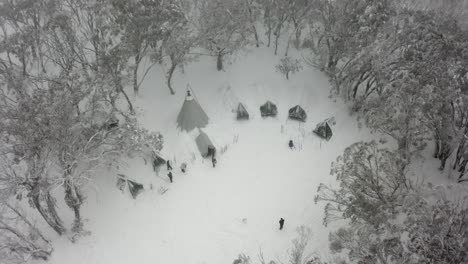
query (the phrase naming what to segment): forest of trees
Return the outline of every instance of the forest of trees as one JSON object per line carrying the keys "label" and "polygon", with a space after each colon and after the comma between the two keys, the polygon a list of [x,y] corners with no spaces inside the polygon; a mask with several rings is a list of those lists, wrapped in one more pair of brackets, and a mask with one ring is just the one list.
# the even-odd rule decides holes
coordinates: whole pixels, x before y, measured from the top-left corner
{"label": "forest of trees", "polygon": [[[117,166],[125,156],[141,155],[149,158],[163,147],[162,135],[139,127],[131,94],[137,94],[146,75],[154,65],[160,64],[166,70],[166,83],[157,84],[153,89],[167,89],[170,94],[177,92],[171,81],[178,69],[202,56],[212,56],[216,70],[224,70],[228,57],[249,46],[269,46],[275,55],[284,56],[277,69],[287,77],[303,66],[287,57],[289,47],[301,50],[305,63],[318,68],[330,77],[333,95],[344,100],[351,106],[350,110],[372,130],[384,134],[396,143],[394,149],[378,142],[358,142],[347,148],[332,166],[331,175],[336,177],[340,187],[320,186],[315,201],[326,203],[324,225],[338,219],[347,219],[351,224],[330,234],[330,249],[357,263],[461,263],[468,261],[468,211],[466,201],[453,201],[442,196],[443,190],[415,183],[409,172],[412,163],[426,147],[434,147],[434,159],[440,160],[440,169],[458,169],[458,182],[468,181],[465,170],[468,159],[468,33],[463,15],[464,1],[452,0],[441,6],[435,1],[361,0],[98,0],[3,0],[0,5],[0,258],[13,263],[21,263],[33,258],[48,259],[54,247],[24,211],[26,206],[33,208],[47,225],[59,235],[67,236],[73,241],[87,233],[80,208],[86,197],[83,188],[98,176],[97,170]],[[57,199],[51,191],[62,188],[65,203],[74,214],[74,223],[65,224],[59,213]],[[301,257],[291,257],[291,264],[307,263],[312,264],[325,263],[316,258],[308,259]],[[249,263],[250,259],[244,255],[237,263]],[[455,157],[455,163],[446,163],[451,155]],[[304,250],[299,239],[295,245]],[[281,50],[283,40],[287,50]]]}

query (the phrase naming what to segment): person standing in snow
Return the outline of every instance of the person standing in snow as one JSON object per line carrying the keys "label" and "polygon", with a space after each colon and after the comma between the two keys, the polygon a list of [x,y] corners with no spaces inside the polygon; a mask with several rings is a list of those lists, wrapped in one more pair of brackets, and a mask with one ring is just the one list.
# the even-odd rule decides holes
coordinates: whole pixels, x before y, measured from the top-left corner
{"label": "person standing in snow", "polygon": [[170,171],[173,169],[170,163],[170,160],[167,160],[166,165],[167,163],[167,170]]}
{"label": "person standing in snow", "polygon": [[291,150],[295,149],[295,148],[294,144],[292,140],[289,140],[289,144],[288,142],[289,147]]}
{"label": "person standing in snow", "polygon": [[282,218],[280,218],[279,223],[280,224],[280,228],[278,229],[282,230],[284,225],[285,220]]}
{"label": "person standing in snow", "polygon": [[172,172],[170,171],[169,170],[168,177],[171,183],[173,182]]}
{"label": "person standing in snow", "polygon": [[217,161],[215,157],[213,155],[212,158],[212,162],[213,168],[215,168]]}

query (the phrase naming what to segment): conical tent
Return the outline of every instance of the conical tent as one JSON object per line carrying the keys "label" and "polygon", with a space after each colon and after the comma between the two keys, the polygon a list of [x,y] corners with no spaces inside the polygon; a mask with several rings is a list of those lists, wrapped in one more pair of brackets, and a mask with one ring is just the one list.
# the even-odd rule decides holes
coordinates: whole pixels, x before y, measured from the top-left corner
{"label": "conical tent", "polygon": [[249,119],[249,114],[246,109],[242,103],[239,103],[238,107],[237,108],[237,118],[238,120],[243,119]]}
{"label": "conical tent", "polygon": [[202,108],[198,102],[191,96],[190,91],[188,91],[187,96],[177,118],[177,126],[182,130],[186,131],[190,131],[196,128],[201,128],[205,127],[208,123],[209,119],[207,115]]}
{"label": "conical tent", "polygon": [[322,122],[318,124],[316,128],[313,132],[319,136],[320,137],[329,141],[333,134],[328,122]]}
{"label": "conical tent", "polygon": [[292,119],[300,121],[305,122],[307,115],[303,108],[302,108],[298,105],[295,106],[289,110],[289,118]]}
{"label": "conical tent", "polygon": [[214,145],[209,138],[207,134],[202,131],[200,131],[200,133],[196,139],[196,143],[199,150],[202,156],[205,157],[214,156],[216,151],[216,149]]}
{"label": "conical tent", "polygon": [[268,100],[265,104],[260,107],[261,116],[263,117],[267,117],[269,116],[273,117],[277,115],[277,106],[271,102],[269,101]]}

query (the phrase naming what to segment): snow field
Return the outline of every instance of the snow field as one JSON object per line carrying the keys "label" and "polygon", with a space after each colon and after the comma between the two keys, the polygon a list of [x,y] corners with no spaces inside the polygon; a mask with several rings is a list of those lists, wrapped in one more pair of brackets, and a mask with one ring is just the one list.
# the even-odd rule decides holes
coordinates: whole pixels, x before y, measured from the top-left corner
{"label": "snow field", "polygon": [[[329,100],[329,85],[325,75],[307,66],[288,81],[273,68],[281,59],[267,48],[253,49],[248,55],[237,58],[222,72],[217,72],[212,58],[201,58],[199,62],[186,66],[184,75],[177,71],[174,81],[177,95],[171,96],[164,84],[164,70],[155,67],[145,81],[136,102],[142,124],[149,129],[163,133],[165,143],[161,154],[172,160],[175,171],[173,185],[168,181],[164,167],[156,177],[151,165],[140,159],[129,160],[119,171],[143,183],[146,190],[134,201],[128,193],[122,194],[115,186],[115,171],[108,172],[96,181],[97,189],[91,189],[82,214],[90,219],[85,225],[93,234],[73,244],[64,239],[55,243],[55,250],[50,263],[57,264],[67,263],[71,264],[178,263],[210,264],[231,263],[239,253],[246,253],[256,262],[260,247],[266,259],[286,261],[292,238],[296,237],[296,228],[302,225],[309,227],[313,232],[308,251],[328,256],[328,229],[322,225],[323,204],[314,205],[314,197],[319,183],[335,184],[334,179],[329,176],[330,164],[348,146],[357,141],[372,138],[368,131],[359,129],[354,117],[349,116],[346,106]],[[194,141],[196,131],[187,134],[176,130],[175,120],[183,102],[187,83],[191,84],[195,96],[210,118],[210,124],[204,129],[216,145],[219,153],[223,147],[226,151],[218,157],[218,166],[213,169],[209,160],[202,161]],[[332,127],[334,134],[330,142],[321,140],[311,132],[317,123],[331,116],[335,117],[337,124]],[[287,111],[299,103],[309,115],[305,124],[287,120]],[[259,108],[267,99],[278,105],[279,115],[275,118],[260,118]],[[238,122],[232,111],[240,100],[250,113],[251,120]],[[183,161],[188,163],[188,173],[182,174],[178,168]],[[290,138],[296,143],[296,150],[292,151],[286,146]],[[285,229],[278,231],[280,217],[285,218]],[[162,187],[168,191],[161,195],[158,191]]]}

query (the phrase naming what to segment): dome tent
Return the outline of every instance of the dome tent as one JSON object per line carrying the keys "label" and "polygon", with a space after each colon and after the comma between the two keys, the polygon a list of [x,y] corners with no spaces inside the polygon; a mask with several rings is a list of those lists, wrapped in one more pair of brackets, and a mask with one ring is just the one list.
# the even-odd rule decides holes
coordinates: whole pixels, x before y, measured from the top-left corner
{"label": "dome tent", "polygon": [[249,114],[246,109],[242,103],[239,103],[237,109],[237,118],[238,120],[243,119],[249,119]]}
{"label": "dome tent", "polygon": [[297,105],[293,107],[289,110],[289,115],[288,115],[290,119],[292,119],[304,122],[306,121],[307,115],[304,109],[302,108],[298,105]]}
{"label": "dome tent", "polygon": [[195,140],[198,148],[202,156],[202,157],[206,158],[207,157],[214,156],[216,151],[216,149],[214,145],[210,139],[207,134],[200,130],[200,133]]}
{"label": "dome tent", "polygon": [[201,128],[205,127],[208,123],[209,119],[207,115],[200,105],[191,94],[190,90],[188,90],[186,98],[178,115],[177,120],[177,127],[184,131],[188,132],[196,128]]}
{"label": "dome tent", "polygon": [[267,101],[265,104],[260,107],[261,116],[264,117],[270,117],[268,116],[275,117],[277,114],[277,106],[270,101]]}
{"label": "dome tent", "polygon": [[324,121],[318,124],[313,132],[319,136],[320,137],[327,140],[327,141],[330,140],[333,134],[331,129],[327,121]]}

